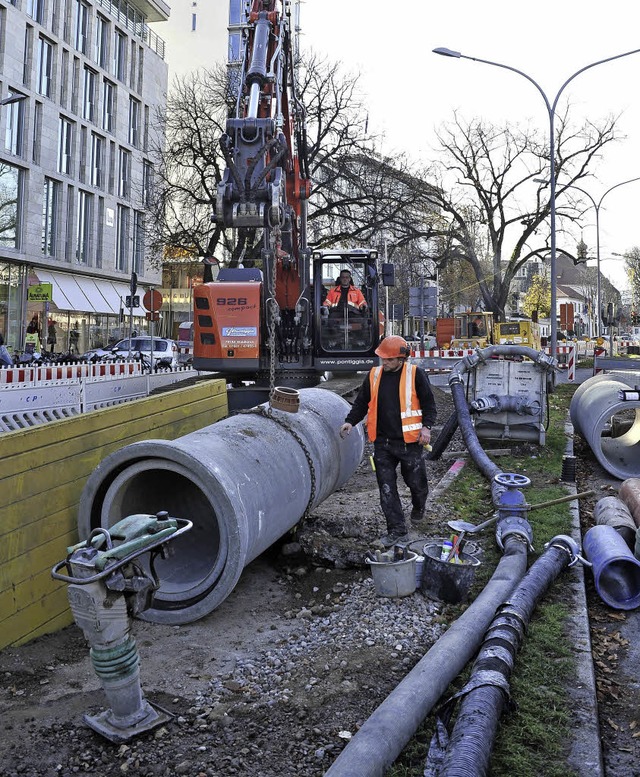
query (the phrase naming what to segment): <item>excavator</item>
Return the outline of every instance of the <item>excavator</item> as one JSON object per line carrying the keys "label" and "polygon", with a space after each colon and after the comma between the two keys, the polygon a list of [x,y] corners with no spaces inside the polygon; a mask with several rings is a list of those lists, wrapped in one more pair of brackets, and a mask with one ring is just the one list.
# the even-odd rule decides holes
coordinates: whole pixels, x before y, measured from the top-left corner
{"label": "excavator", "polygon": [[[380,284],[393,285],[393,265],[379,265],[377,249],[312,249],[307,242],[307,205],[311,192],[304,107],[298,95],[291,18],[291,3],[287,0],[252,0],[244,25],[242,62],[235,82],[238,86],[234,108],[219,143],[226,167],[217,189],[213,217],[218,227],[233,231],[235,246],[231,260],[222,268],[215,259],[205,259],[204,283],[194,288],[194,368],[227,376],[232,386],[252,384],[259,402],[276,384],[293,388],[317,385],[325,372],[340,373],[367,370],[377,362],[374,352],[380,339],[378,288]],[[357,309],[346,304],[329,309],[323,302],[343,270],[349,269],[354,284],[363,293],[366,304]]]}

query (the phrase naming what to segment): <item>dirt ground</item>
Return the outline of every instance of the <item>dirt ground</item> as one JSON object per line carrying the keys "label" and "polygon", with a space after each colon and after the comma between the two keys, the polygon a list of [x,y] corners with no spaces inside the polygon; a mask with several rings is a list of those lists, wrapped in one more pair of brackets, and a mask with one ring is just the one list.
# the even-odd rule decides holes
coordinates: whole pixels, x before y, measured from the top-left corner
{"label": "dirt ground", "polygon": [[[318,777],[325,772],[360,725],[438,638],[450,617],[449,606],[418,593],[398,600],[378,597],[362,553],[385,528],[367,452],[351,482],[316,509],[303,529],[249,565],[235,590],[214,613],[193,624],[171,627],[136,621],[131,626],[140,654],[142,687],[148,700],[171,715],[167,723],[124,744],[110,743],[83,724],[83,714],[96,714],[106,706],[82,633],[75,625],[24,646],[0,651],[0,773],[8,777],[68,777],[72,775],[225,777],[230,774],[257,777]],[[637,666],[638,646],[623,635],[628,618],[603,606],[593,590],[588,591],[607,777],[640,775],[636,715],[639,706],[637,679],[629,706],[630,670]],[[587,450],[579,449],[578,491],[596,487],[604,492],[613,487]],[[430,506],[427,524],[412,531],[418,546],[426,537],[446,534],[445,521],[452,517],[435,501]],[[428,464],[433,487],[446,475],[453,461],[449,458]],[[448,418],[453,408],[449,394],[436,388],[440,424]],[[462,449],[458,433],[450,447]]]}

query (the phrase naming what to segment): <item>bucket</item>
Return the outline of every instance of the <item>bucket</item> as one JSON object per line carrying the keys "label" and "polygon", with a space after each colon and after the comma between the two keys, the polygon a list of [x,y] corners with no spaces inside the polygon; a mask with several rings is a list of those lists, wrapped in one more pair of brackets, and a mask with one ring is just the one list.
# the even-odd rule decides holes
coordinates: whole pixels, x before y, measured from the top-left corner
{"label": "bucket", "polygon": [[603,601],[612,608],[630,610],[640,606],[640,562],[634,556],[624,540],[613,526],[597,525],[587,531],[583,540],[584,554],[591,563],[596,589]]}
{"label": "bucket", "polygon": [[393,553],[384,553],[380,555],[380,560],[376,561],[366,558],[367,563],[371,566],[372,577],[376,591],[379,596],[394,598],[407,596],[413,594],[417,588],[416,573],[416,564],[417,554],[411,551],[406,551],[407,558],[396,561],[393,560]]}
{"label": "bucket", "polygon": [[482,563],[475,556],[464,551],[459,552],[460,564],[440,560],[442,541],[435,540],[423,546],[424,561],[421,588],[422,592],[451,604],[466,602],[474,579],[476,568]]}

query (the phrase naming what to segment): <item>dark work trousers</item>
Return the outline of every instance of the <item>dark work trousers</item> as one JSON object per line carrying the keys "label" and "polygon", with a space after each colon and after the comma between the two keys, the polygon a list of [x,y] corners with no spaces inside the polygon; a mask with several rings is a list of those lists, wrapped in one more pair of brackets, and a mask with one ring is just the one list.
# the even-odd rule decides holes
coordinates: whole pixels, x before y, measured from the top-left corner
{"label": "dark work trousers", "polygon": [[402,476],[411,493],[413,510],[422,514],[428,495],[428,484],[424,448],[417,443],[407,443],[399,440],[377,439],[374,443],[374,459],[377,480],[380,492],[381,507],[386,519],[388,532],[401,535],[408,531],[397,487],[397,467],[399,462]]}

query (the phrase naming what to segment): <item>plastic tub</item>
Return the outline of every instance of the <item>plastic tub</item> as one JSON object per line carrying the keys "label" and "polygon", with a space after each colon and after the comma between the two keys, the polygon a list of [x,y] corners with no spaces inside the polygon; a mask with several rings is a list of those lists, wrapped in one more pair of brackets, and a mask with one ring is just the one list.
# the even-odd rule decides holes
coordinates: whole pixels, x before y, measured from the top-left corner
{"label": "plastic tub", "polygon": [[403,597],[413,594],[417,588],[416,573],[416,564],[417,554],[408,550],[406,559],[394,561],[392,554],[381,554],[381,561],[366,560],[371,568],[373,581],[378,595],[391,598]]}

